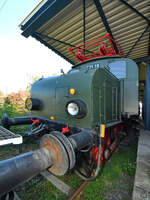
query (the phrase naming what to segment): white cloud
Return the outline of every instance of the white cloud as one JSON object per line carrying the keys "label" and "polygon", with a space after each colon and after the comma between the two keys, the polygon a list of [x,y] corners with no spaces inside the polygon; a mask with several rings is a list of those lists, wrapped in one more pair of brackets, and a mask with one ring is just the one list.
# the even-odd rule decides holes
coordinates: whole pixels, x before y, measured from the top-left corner
{"label": "white cloud", "polygon": [[30,81],[32,76],[39,75],[37,76],[42,76],[42,75],[46,77],[49,76],[54,73],[59,73],[61,68],[63,68],[65,72],[69,70],[71,65],[39,42],[32,38],[25,39],[22,35],[15,40],[13,40],[6,38],[1,38],[0,41],[0,75],[1,73],[0,80],[0,90],[1,90],[6,93],[7,92],[17,91],[20,89],[25,89]]}

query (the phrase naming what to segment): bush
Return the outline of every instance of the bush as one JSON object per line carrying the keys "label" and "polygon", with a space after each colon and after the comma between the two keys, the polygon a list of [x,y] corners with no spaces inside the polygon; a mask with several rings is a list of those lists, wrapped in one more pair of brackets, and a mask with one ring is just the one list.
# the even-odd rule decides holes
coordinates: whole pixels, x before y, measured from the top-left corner
{"label": "bush", "polygon": [[12,93],[8,95],[5,97],[2,98],[4,99],[0,101],[0,118],[2,118],[3,114],[6,113],[7,113],[9,117],[14,117],[21,116],[21,115],[26,113],[28,112],[25,108],[25,100],[28,96],[29,98],[29,92],[24,91],[20,91],[17,93]]}
{"label": "bush", "polygon": [[10,94],[6,97],[4,99],[4,103],[7,104],[23,105],[24,105],[24,102],[27,97],[29,97],[29,92],[20,90],[18,93],[14,93],[14,92]]}

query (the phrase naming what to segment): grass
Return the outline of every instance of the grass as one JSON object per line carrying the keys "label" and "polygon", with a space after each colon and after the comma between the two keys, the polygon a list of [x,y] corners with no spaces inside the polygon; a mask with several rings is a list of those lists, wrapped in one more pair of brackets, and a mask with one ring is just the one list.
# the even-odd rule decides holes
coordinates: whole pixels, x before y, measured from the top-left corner
{"label": "grass", "polygon": [[[106,198],[107,192],[115,189],[119,188],[119,180],[123,178],[122,174],[125,174],[127,176],[135,176],[136,160],[136,152],[137,148],[136,143],[124,149],[121,149],[112,155],[111,159],[107,163],[101,171],[101,173],[96,180],[89,183],[84,190],[81,195],[76,198],[76,200],[105,200]],[[37,183],[37,177],[27,182],[19,188],[18,194],[22,200],[37,200],[35,199],[44,200],[66,200],[66,195],[65,195],[54,187],[50,182],[43,180]],[[20,111],[17,106],[9,105],[0,105],[0,116],[1,118],[4,112],[8,113],[9,117],[24,116],[28,113],[23,109]],[[73,173],[69,172],[68,174],[59,178],[62,180],[73,188],[77,188],[81,184],[82,180]],[[4,147],[0,147],[0,159],[14,156],[18,154],[18,150],[16,146],[6,146]],[[24,151],[28,151],[35,148],[35,142],[25,141],[24,146],[23,144]],[[12,130],[16,133],[22,133],[28,128],[25,126],[12,127]],[[129,186],[127,189],[131,188]]]}
{"label": "grass", "polygon": [[47,200],[51,199],[52,200],[52,199],[61,200],[65,199],[65,195],[63,194],[53,186],[50,182],[46,181],[42,182],[44,183],[37,184],[35,187],[31,187],[28,191],[29,192],[25,192],[21,194],[20,195],[21,199],[24,200],[28,200],[26,199],[31,200],[35,199],[42,200]]}
{"label": "grass", "polygon": [[[111,159],[110,159],[104,167],[101,172],[102,172],[96,180],[89,183],[84,190],[81,195],[76,198],[76,200],[105,200],[108,192],[115,189],[119,189],[120,185],[118,180],[123,179],[122,173],[123,174],[127,176],[134,176],[135,174],[135,170],[136,164],[135,166],[136,156],[136,145],[133,145],[125,149],[120,150],[112,155]],[[26,200],[26,199],[30,200],[37,200],[35,199],[44,200],[65,200],[66,196],[61,192],[54,187],[50,182],[46,181],[37,184],[33,186],[31,185],[30,189],[24,192],[20,192],[19,194],[21,198],[21,199]],[[72,173],[68,173],[68,174],[60,178],[62,180],[66,183],[71,186],[75,189],[76,188],[81,184],[82,180],[74,174]],[[127,190],[131,190],[131,186],[127,185],[125,189]]]}
{"label": "grass", "polygon": [[7,113],[10,118],[13,117],[19,117],[24,115],[28,113],[29,112],[25,109],[24,105],[16,105],[18,104],[14,105],[10,104],[0,103],[0,118],[2,118],[4,113]]}
{"label": "grass", "polygon": [[[30,187],[27,191],[21,192],[19,194],[21,198],[21,199],[25,200],[29,199],[28,200],[40,199],[38,200],[64,200],[66,199],[66,195],[65,195],[49,182],[44,180],[44,181],[41,182],[35,185]],[[74,174],[69,173],[69,174],[66,175],[60,178],[62,180],[75,189],[78,185],[79,186],[82,181]]]}
{"label": "grass", "polygon": [[137,148],[136,145],[133,145],[123,150],[123,149],[118,152],[113,154],[111,158],[105,166],[102,173],[94,182],[90,182],[86,188],[85,187],[84,193],[85,199],[94,200],[104,200],[104,197],[107,192],[108,191],[114,189],[119,188],[118,179],[119,181],[122,177],[122,175],[123,173],[128,176],[133,176],[135,175],[136,163],[136,152]]}

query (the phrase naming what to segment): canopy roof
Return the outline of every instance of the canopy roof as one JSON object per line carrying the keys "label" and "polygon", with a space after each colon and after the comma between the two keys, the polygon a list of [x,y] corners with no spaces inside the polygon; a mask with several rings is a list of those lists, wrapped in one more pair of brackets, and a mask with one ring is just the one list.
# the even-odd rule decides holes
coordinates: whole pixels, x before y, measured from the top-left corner
{"label": "canopy roof", "polygon": [[78,61],[68,50],[69,47],[73,47],[92,40],[102,37],[107,33],[118,42],[123,52],[124,57],[128,57],[136,60],[137,62],[150,60],[150,0],[127,0],[129,1],[121,0],[42,0],[40,4],[30,13],[20,25],[23,32],[21,33],[26,37],[32,36],[59,55],[71,63],[75,65]]}

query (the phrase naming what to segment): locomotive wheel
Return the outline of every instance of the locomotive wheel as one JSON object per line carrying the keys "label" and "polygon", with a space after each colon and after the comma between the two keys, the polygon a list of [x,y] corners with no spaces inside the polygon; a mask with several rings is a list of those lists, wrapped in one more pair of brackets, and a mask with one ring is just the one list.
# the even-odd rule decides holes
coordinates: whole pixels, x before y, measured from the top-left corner
{"label": "locomotive wheel", "polygon": [[75,165],[76,159],[73,147],[72,146],[72,145],[65,135],[62,133],[57,131],[53,131],[52,133],[51,131],[51,135],[53,135],[59,139],[63,144],[65,147],[69,157],[69,168],[72,169]]}
{"label": "locomotive wheel", "polygon": [[68,170],[69,168],[69,159],[68,154],[63,144],[58,138],[51,134],[47,134],[43,136],[40,142],[40,147],[42,147],[46,148],[51,151],[52,155],[54,159],[53,164],[48,170],[55,175],[60,176],[64,175]]}

